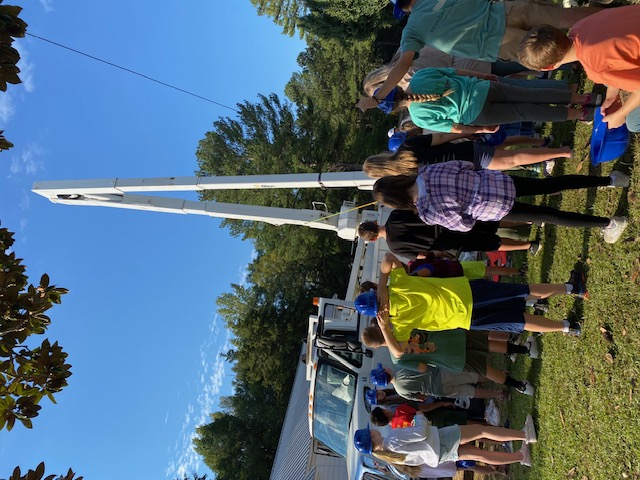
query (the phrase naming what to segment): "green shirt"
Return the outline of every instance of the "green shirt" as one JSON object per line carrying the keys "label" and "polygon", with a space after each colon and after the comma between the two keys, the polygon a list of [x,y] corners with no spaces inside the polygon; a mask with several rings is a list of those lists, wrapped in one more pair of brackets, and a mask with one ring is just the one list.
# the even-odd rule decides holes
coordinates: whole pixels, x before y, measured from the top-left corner
{"label": "green shirt", "polygon": [[450,371],[459,372],[465,370],[466,358],[466,341],[467,331],[462,329],[433,332],[414,330],[411,334],[412,339],[409,343],[408,348],[415,353],[405,353],[398,359],[391,355],[392,362],[403,368],[418,371],[420,364],[424,364]]}
{"label": "green shirt", "polygon": [[396,268],[391,271],[389,278],[389,311],[394,337],[400,342],[409,340],[411,332],[415,329],[431,331],[442,330],[450,330],[460,328],[467,330],[470,328],[473,302],[469,281],[466,277],[442,278],[410,276],[401,268]]}
{"label": "green shirt", "polygon": [[449,89],[454,90],[450,95],[431,102],[413,102],[408,106],[412,121],[419,127],[446,133],[451,132],[453,124],[472,125],[474,121],[479,115],[486,102],[491,81],[465,76],[457,76],[453,68],[425,68],[415,73],[409,86],[411,92],[418,94],[427,93],[442,94]]}
{"label": "green shirt", "polygon": [[506,18],[504,2],[500,1],[493,2],[485,0],[416,0],[413,6],[402,35],[400,47],[402,52],[412,51],[417,53],[424,45],[430,45],[443,52],[460,57],[493,62],[497,60],[506,27]]}

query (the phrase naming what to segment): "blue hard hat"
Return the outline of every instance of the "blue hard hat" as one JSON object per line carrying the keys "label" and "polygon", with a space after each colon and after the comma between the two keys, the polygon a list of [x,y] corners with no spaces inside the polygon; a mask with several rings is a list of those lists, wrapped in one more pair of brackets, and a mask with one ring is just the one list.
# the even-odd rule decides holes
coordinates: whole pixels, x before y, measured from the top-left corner
{"label": "blue hard hat", "polygon": [[371,454],[372,450],[371,432],[368,424],[367,427],[368,428],[356,430],[354,437],[354,444],[357,450],[363,453],[367,454]]}
{"label": "blue hard hat", "polygon": [[400,146],[406,141],[409,132],[397,132],[390,137],[388,141],[388,149],[393,152],[397,151]]}
{"label": "blue hard hat", "polygon": [[630,137],[628,127],[624,124],[618,128],[609,129],[607,123],[602,121],[603,117],[599,107],[595,109],[594,116],[593,131],[591,139],[590,153],[591,163],[595,165],[616,159],[625,152],[629,144]]}
{"label": "blue hard hat", "polygon": [[377,316],[377,299],[375,290],[372,289],[368,292],[362,293],[356,297],[355,302],[355,307],[358,312],[364,315],[373,316]]}
{"label": "blue hard hat", "polygon": [[[394,108],[396,92],[397,92],[397,87],[394,87],[385,97],[384,99],[380,100],[378,104],[377,103],[377,108],[381,110],[386,114],[390,114]],[[379,88],[374,91],[374,98],[379,90]]]}
{"label": "blue hard hat", "polygon": [[404,11],[398,6],[397,1],[398,0],[390,0],[390,1],[394,6],[393,14],[395,19],[400,19],[406,15],[408,15],[408,13]]}
{"label": "blue hard hat", "polygon": [[365,395],[366,401],[371,405],[377,405],[377,391],[376,389],[366,390]]}
{"label": "blue hard hat", "polygon": [[382,366],[382,364],[378,363],[378,366],[374,369],[371,370],[370,377],[371,382],[375,385],[379,387],[383,387],[388,385],[388,379],[387,374]]}

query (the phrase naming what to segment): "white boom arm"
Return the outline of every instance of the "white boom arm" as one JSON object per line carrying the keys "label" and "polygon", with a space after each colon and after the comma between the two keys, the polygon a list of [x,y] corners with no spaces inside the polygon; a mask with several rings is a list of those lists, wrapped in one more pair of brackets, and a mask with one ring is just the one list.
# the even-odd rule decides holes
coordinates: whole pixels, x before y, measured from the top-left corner
{"label": "white boom arm", "polygon": [[330,212],[307,209],[291,209],[227,203],[191,201],[179,198],[150,195],[137,195],[130,192],[168,192],[247,189],[351,188],[355,187],[365,190],[372,188],[373,181],[361,172],[341,172],[337,173],[309,174],[257,175],[222,177],[170,177],[158,178],[75,180],[35,182],[32,191],[47,198],[54,203],[87,206],[101,206],[170,213],[204,215],[214,217],[260,221],[276,225],[291,224],[336,231],[341,238],[353,240],[359,217],[357,212],[346,212],[352,204],[342,205],[340,217],[334,216],[327,218]]}

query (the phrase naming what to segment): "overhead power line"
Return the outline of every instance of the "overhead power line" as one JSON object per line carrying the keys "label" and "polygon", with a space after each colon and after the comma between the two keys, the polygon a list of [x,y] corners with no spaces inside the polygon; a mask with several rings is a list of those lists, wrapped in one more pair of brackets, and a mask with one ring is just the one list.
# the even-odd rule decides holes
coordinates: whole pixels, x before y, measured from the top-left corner
{"label": "overhead power line", "polygon": [[231,107],[216,101],[181,88],[156,79],[149,76],[130,69],[116,64],[67,46],[27,32],[26,35],[30,36],[59,47],[81,55],[116,68],[143,78],[166,87],[173,89],[186,94],[219,106],[233,111],[238,112],[236,108]]}

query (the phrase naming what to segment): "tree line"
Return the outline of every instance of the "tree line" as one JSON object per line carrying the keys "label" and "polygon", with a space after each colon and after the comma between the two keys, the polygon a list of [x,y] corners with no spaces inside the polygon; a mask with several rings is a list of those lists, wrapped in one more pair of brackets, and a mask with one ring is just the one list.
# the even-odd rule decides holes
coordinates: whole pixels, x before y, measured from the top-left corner
{"label": "tree line", "polygon": [[[397,47],[400,28],[394,23],[387,0],[251,0],[261,14],[269,15],[289,35],[299,34],[305,38],[307,46],[297,59],[300,71],[293,74],[285,89],[286,100],[272,93],[238,105],[238,116],[218,119],[197,148],[198,175],[238,175],[323,172],[361,163],[367,155],[380,151],[386,147],[386,131],[394,122],[377,112],[363,116],[354,109],[364,75],[389,59]],[[220,480],[269,479],[302,342],[306,334],[309,314],[313,313],[312,296],[344,295],[347,285],[352,244],[337,237],[335,233],[297,226],[274,226],[258,222],[226,220],[221,224],[234,235],[253,242],[257,255],[250,265],[246,285],[231,285],[231,291],[218,298],[218,312],[233,334],[232,349],[224,354],[235,372],[234,395],[222,398],[220,411],[211,414],[210,423],[198,427],[194,442],[196,450]],[[354,190],[280,189],[276,190],[209,191],[202,194],[203,200],[292,208],[310,208],[313,201],[325,202],[330,211],[338,211],[343,201],[354,199]],[[370,201],[370,195],[360,193],[358,199],[363,203]]]}

